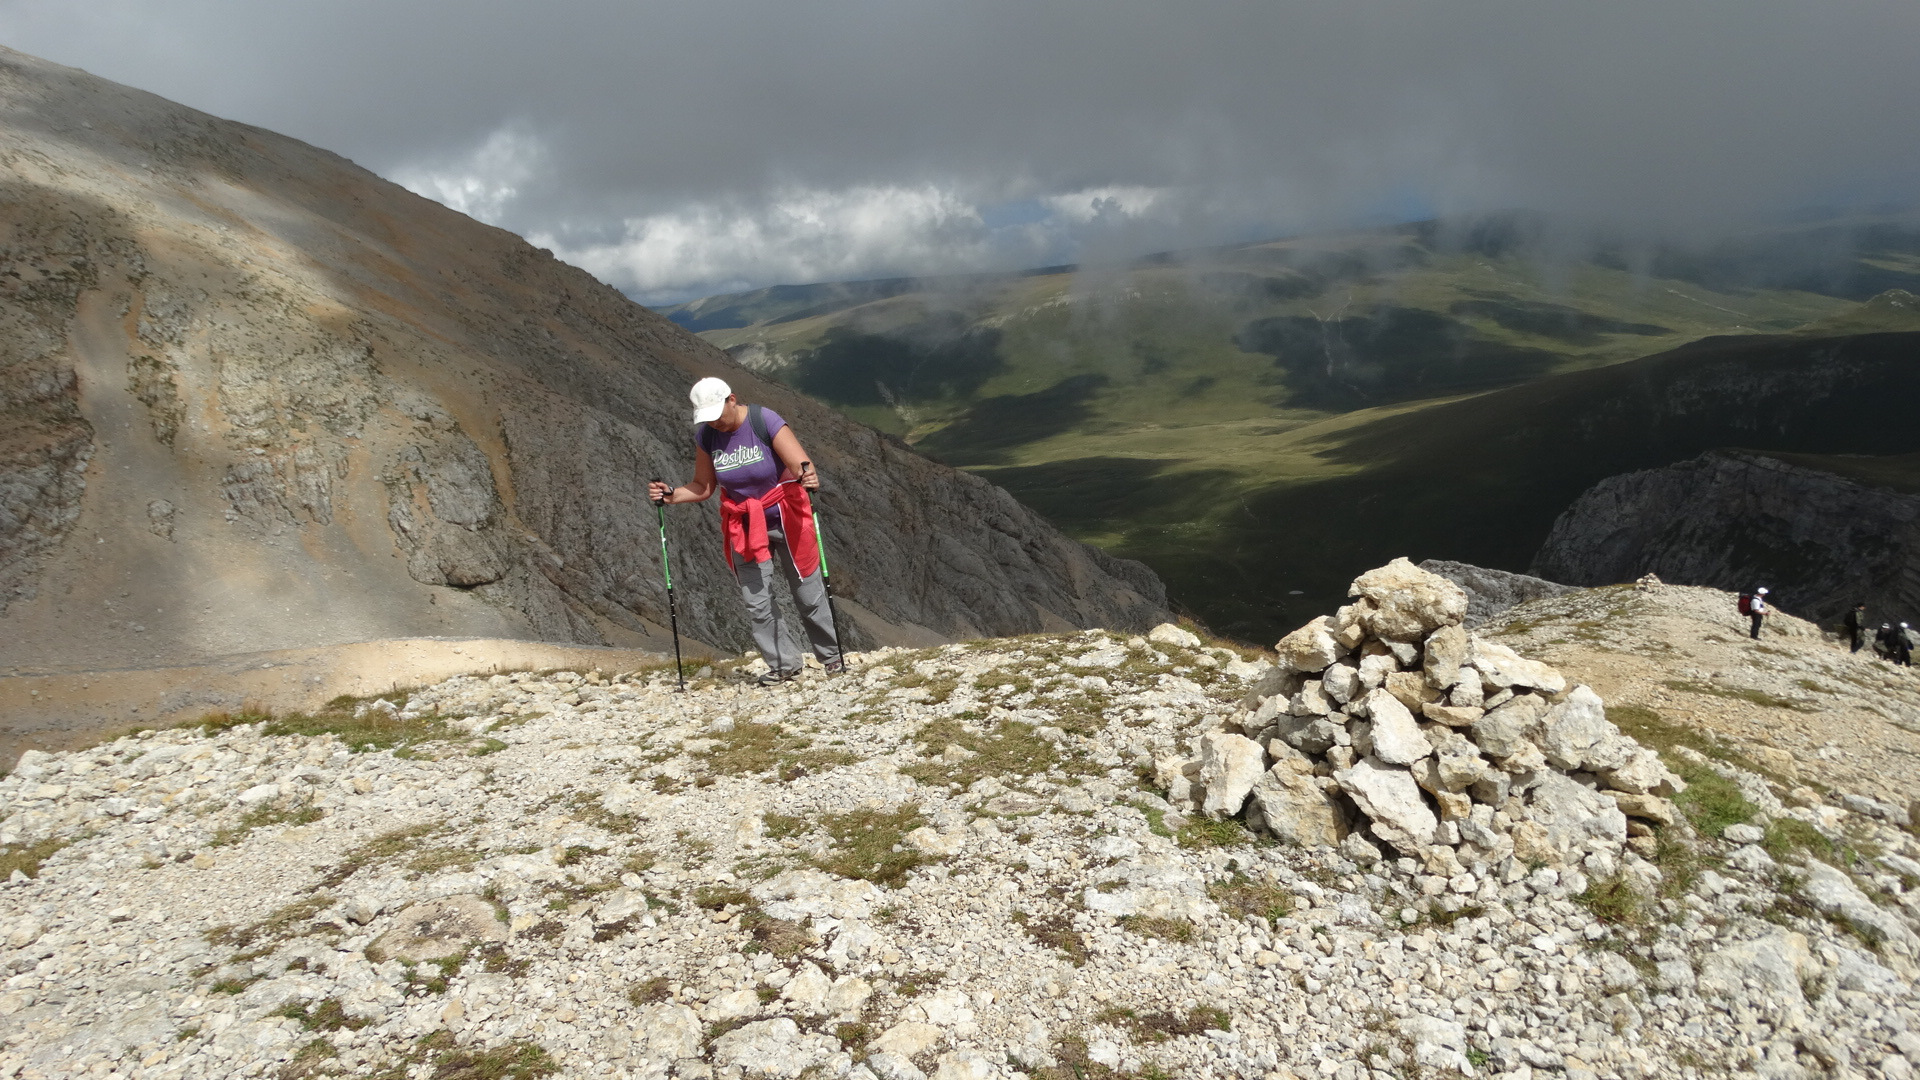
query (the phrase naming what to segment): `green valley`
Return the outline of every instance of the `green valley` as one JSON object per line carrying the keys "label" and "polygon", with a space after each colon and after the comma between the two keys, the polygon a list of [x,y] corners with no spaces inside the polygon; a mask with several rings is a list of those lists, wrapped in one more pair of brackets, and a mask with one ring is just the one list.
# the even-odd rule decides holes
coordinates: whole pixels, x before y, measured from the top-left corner
{"label": "green valley", "polygon": [[[667,313],[752,366],[940,459],[992,479],[1081,539],[1153,566],[1177,601],[1218,631],[1261,640],[1323,608],[1356,571],[1402,553],[1523,569],[1557,513],[1595,479],[1729,445],[1805,453],[1897,453],[1920,449],[1920,429],[1897,411],[1865,433],[1845,414],[1919,400],[1896,370],[1910,340],[1844,346],[1842,353],[1876,358],[1839,382],[1802,378],[1827,363],[1815,342],[1918,327],[1908,300],[1888,289],[1920,289],[1920,232],[1882,223],[1778,233],[1701,254],[1543,260],[1512,221],[1463,230],[1429,224],[1162,255],[1111,272],[1064,267],[1007,275],[790,286],[693,302]],[[1720,408],[1763,409],[1768,424],[1721,423]],[[1692,395],[1674,412],[1649,386]],[[1754,370],[1776,372],[1765,388],[1740,390]]]}

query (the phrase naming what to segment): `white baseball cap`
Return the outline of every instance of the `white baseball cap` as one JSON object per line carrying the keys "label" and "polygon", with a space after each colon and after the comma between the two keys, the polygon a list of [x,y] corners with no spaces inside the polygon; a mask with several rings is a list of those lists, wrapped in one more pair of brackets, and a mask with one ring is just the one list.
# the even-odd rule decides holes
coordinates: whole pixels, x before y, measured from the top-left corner
{"label": "white baseball cap", "polygon": [[716,377],[706,377],[695,383],[690,392],[690,399],[694,407],[694,423],[705,423],[718,419],[723,411],[728,398],[733,393],[726,382]]}
{"label": "white baseball cap", "polygon": [[[1768,593],[1768,589],[1765,587],[1760,587],[1755,591],[1760,595],[1764,595]],[[719,380],[711,380],[716,382]],[[724,396],[723,398],[722,400],[724,400]]]}

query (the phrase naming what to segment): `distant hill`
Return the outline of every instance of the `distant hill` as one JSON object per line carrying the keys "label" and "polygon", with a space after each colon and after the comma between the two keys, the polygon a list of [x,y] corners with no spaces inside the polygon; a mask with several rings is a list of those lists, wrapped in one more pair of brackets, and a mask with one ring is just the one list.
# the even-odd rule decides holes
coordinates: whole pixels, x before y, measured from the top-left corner
{"label": "distant hill", "polygon": [[[1915,328],[1903,289],[1920,289],[1920,229],[1906,219],[1815,225],[1634,263],[1607,252],[1573,263],[1537,259],[1521,218],[1471,227],[1435,223],[1161,255],[1127,267],[810,286],[706,299],[667,312],[685,323],[719,315],[756,321],[701,332],[752,367],[942,459],[995,480],[1078,537],[1149,563],[1168,580],[1172,598],[1223,629],[1257,638],[1298,623],[1358,570],[1400,553],[1524,570],[1554,515],[1603,473],[1543,451],[1583,482],[1539,487],[1529,478],[1509,543],[1474,524],[1465,533],[1372,505],[1361,509],[1372,535],[1347,537],[1351,493],[1400,490],[1407,459],[1453,447],[1456,421],[1489,448],[1532,443],[1530,417],[1503,404],[1536,391],[1576,409],[1579,396],[1612,385],[1600,372],[1645,357],[1735,357],[1712,367],[1723,373],[1804,342]],[[1645,433],[1626,423],[1615,431],[1635,469],[1671,463],[1719,445],[1856,453],[1858,441],[1834,425],[1839,441],[1675,437],[1656,452]],[[1511,504],[1466,466],[1500,456],[1471,448],[1450,481]],[[1246,606],[1243,574],[1276,575],[1259,612]],[[1889,414],[1893,434],[1915,426]],[[1667,370],[1660,360],[1632,370]]]}
{"label": "distant hill", "polygon": [[1350,567],[1376,564],[1387,554],[1410,554],[1524,571],[1558,515],[1595,482],[1616,474],[1667,465],[1718,447],[1737,446],[1788,454],[1905,455],[1920,449],[1920,333],[1813,339],[1785,336],[1713,338],[1641,360],[1546,378],[1503,390],[1421,408],[1367,410],[1288,433],[1284,455],[1302,466],[1257,487],[1227,470],[1183,471],[1150,462],[1113,460],[990,470],[986,473],[1071,529],[1105,537],[1110,550],[1144,560],[1162,574],[1170,590],[1220,627],[1259,638],[1336,596]]}

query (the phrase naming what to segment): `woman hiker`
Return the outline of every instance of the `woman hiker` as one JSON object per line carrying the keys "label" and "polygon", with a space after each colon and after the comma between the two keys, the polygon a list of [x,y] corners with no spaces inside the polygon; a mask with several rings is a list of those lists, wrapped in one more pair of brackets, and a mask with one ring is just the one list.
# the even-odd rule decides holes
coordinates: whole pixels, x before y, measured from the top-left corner
{"label": "woman hiker", "polygon": [[722,530],[728,564],[733,569],[750,616],[755,643],[770,669],[759,681],[770,685],[799,675],[803,660],[784,621],[777,619],[773,596],[772,564],[777,553],[815,654],[830,673],[841,670],[842,661],[823,581],[809,493],[819,489],[819,477],[790,426],[773,410],[741,404],[726,382],[712,376],[698,381],[689,393],[695,412],[696,477],[681,488],[656,480],[648,485],[651,500],[670,504],[703,502],[720,488]]}

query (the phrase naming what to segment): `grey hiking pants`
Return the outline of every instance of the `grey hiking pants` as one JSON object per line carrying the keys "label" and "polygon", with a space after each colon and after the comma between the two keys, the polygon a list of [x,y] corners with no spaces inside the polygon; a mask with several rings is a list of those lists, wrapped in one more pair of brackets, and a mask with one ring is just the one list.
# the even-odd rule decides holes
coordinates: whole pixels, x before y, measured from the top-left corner
{"label": "grey hiking pants", "polygon": [[789,585],[814,652],[823,664],[831,665],[840,659],[822,576],[818,569],[809,577],[800,579],[784,534],[784,522],[768,521],[768,539],[773,558],[756,564],[736,563],[736,578],[750,616],[756,647],[773,670],[796,674],[802,668],[802,656],[784,619],[776,619],[772,566],[779,563]]}

